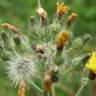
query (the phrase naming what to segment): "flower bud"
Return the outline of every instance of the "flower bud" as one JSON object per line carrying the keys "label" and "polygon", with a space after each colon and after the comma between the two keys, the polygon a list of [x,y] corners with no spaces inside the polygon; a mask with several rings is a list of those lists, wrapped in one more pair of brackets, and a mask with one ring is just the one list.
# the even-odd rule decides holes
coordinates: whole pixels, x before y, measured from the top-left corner
{"label": "flower bud", "polygon": [[16,45],[20,45],[21,41],[20,42],[20,37],[19,36],[15,36],[14,39],[14,41]]}
{"label": "flower bud", "polygon": [[76,19],[77,15],[76,13],[72,13],[71,16],[68,17],[68,19],[71,23],[72,22]]}
{"label": "flower bud", "polygon": [[58,37],[57,40],[56,45],[57,43],[57,50],[62,50],[64,45],[68,40],[69,36],[68,32],[61,32]]}
{"label": "flower bud", "polygon": [[36,52],[42,53],[43,55],[44,51],[44,46],[42,45],[37,45],[36,48]]}
{"label": "flower bud", "polygon": [[34,25],[35,21],[35,17],[33,16],[31,16],[30,19],[31,26]]}
{"label": "flower bud", "polygon": [[71,25],[73,21],[74,22],[77,16],[77,14],[76,13],[72,13],[68,18],[68,20],[66,24],[66,25],[68,29]]}

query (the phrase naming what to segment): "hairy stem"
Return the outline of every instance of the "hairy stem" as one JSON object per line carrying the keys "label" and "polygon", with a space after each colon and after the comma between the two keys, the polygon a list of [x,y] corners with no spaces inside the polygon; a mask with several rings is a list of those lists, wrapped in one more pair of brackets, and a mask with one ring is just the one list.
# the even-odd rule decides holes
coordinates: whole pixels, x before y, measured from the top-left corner
{"label": "hairy stem", "polygon": [[86,85],[82,85],[77,92],[75,96],[80,96],[80,94],[85,86]]}
{"label": "hairy stem", "polygon": [[42,89],[41,89],[33,82],[30,83],[35,87],[33,88],[36,88],[39,92],[43,93]]}

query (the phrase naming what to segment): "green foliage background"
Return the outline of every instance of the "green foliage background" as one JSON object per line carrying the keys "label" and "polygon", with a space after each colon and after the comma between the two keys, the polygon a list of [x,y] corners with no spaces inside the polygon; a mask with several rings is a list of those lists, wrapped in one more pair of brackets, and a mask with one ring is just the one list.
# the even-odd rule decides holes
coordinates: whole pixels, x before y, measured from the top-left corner
{"label": "green foliage background", "polygon": [[[0,0],[0,21],[7,22],[16,26],[22,30],[23,32],[27,32],[28,26],[29,17],[32,15],[36,15],[35,11],[37,6],[37,1],[35,0]],[[90,33],[92,36],[92,46],[94,45],[95,47],[96,43],[96,0],[65,0],[64,2],[70,6],[71,7],[71,11],[74,10],[78,15],[78,17],[75,23],[74,24],[73,31],[74,31],[76,36],[80,36],[85,33]],[[16,89],[10,85],[12,83],[10,82],[9,82],[6,76],[6,72],[4,75],[2,67],[3,64],[0,64],[0,96],[17,96]],[[80,85],[80,76],[78,76],[78,73],[70,74],[65,75],[64,80],[64,81],[65,87],[67,86],[74,91],[75,89],[75,93],[77,91]],[[55,15],[56,9],[56,1],[58,0],[41,0],[42,6],[47,10],[50,22],[53,18],[54,13]],[[93,90],[92,89],[91,82],[84,90],[81,95],[82,96],[91,96]],[[72,96],[68,94],[66,90],[65,92],[57,88],[57,96]],[[68,80],[72,79],[71,80],[69,84]],[[75,77],[77,78],[74,78]]]}

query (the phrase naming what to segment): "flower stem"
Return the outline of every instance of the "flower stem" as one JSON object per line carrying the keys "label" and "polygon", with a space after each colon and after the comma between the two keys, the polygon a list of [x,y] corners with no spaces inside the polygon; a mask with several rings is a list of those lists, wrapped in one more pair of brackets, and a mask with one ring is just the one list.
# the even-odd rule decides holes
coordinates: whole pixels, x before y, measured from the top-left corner
{"label": "flower stem", "polygon": [[85,86],[86,85],[82,85],[78,91],[77,92],[75,96],[79,96],[81,92]]}
{"label": "flower stem", "polygon": [[63,75],[68,73],[74,69],[72,67],[70,68],[65,71],[64,71]]}
{"label": "flower stem", "polygon": [[40,92],[43,93],[42,89],[41,89],[33,82],[30,83]]}
{"label": "flower stem", "polygon": [[38,4],[38,8],[42,7],[41,6],[40,0],[37,0]]}

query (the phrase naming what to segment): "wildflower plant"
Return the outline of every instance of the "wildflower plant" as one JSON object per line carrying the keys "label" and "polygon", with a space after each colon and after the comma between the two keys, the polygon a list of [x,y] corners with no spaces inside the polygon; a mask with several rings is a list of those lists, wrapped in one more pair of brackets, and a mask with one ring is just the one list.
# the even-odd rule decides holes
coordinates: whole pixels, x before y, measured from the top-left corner
{"label": "wildflower plant", "polygon": [[[13,85],[18,86],[18,96],[25,96],[26,89],[28,89],[28,92],[31,92],[31,95],[35,93],[30,91],[34,89],[38,92],[33,96],[55,96],[53,94],[53,90],[55,86],[54,84],[58,84],[67,73],[73,71],[71,70],[75,71],[80,72],[78,71],[85,72],[84,74],[86,74],[83,80],[81,81],[83,82],[81,87],[77,93],[76,96],[78,96],[83,88],[87,85],[88,81],[88,77],[87,74],[90,73],[95,76],[92,77],[95,78],[96,76],[96,70],[95,66],[96,60],[96,52],[88,53],[84,50],[84,49],[91,38],[90,34],[85,34],[84,36],[75,38],[74,34],[71,29],[71,26],[77,18],[77,14],[74,12],[70,15],[64,20],[63,21],[65,15],[70,11],[70,7],[66,5],[62,2],[57,2],[57,9],[52,23],[50,24],[48,21],[48,15],[46,11],[42,7],[39,0],[38,1],[38,7],[36,11],[37,14],[40,18],[40,20],[36,20],[35,16],[31,16],[29,22],[29,29],[27,33],[27,34],[22,33],[19,29],[12,25],[8,23],[5,23],[1,24],[0,43],[0,63],[5,63],[7,67],[5,67],[6,72],[8,77],[12,82]],[[34,81],[38,81],[41,83],[39,84],[38,84]],[[88,69],[90,70],[88,72],[87,68]],[[39,93],[39,95],[36,94]]]}

